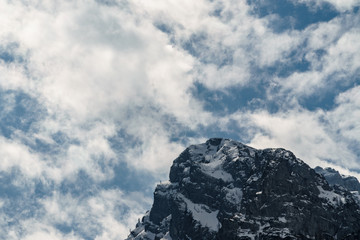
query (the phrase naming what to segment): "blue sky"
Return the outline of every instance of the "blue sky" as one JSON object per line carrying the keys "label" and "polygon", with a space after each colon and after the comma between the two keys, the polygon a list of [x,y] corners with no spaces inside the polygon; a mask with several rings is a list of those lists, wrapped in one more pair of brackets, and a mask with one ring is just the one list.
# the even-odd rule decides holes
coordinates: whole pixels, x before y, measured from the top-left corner
{"label": "blue sky", "polygon": [[123,239],[141,216],[151,206],[153,189],[160,180],[167,180],[171,163],[187,145],[204,142],[209,137],[232,138],[257,148],[278,147],[289,149],[311,166],[331,166],[343,173],[360,177],[360,40],[360,2],[356,0],[283,0],[279,1],[185,0],[181,1],[115,0],[44,1],[38,0],[4,1],[0,2],[0,239]]}

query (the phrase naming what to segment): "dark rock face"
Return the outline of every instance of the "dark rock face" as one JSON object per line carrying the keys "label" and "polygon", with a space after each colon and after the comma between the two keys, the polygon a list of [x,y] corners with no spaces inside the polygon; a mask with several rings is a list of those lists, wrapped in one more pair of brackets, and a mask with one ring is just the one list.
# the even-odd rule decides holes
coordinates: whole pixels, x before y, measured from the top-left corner
{"label": "dark rock face", "polygon": [[206,143],[190,146],[175,160],[170,171],[170,182],[159,184],[156,188],[154,194],[154,203],[152,209],[137,225],[135,230],[129,235],[128,239],[256,239],[360,239],[360,208],[358,196],[344,188],[330,185],[322,175],[318,174],[306,164],[289,151],[282,149],[273,149],[257,150],[235,141],[224,139],[210,139]]}

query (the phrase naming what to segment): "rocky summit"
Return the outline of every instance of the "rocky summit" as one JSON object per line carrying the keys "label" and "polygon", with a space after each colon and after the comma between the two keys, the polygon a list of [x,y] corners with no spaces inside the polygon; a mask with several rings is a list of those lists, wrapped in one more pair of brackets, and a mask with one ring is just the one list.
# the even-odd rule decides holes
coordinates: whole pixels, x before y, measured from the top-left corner
{"label": "rocky summit", "polygon": [[[224,139],[210,139],[205,143],[188,147],[173,163],[170,172],[170,181],[157,185],[154,194],[154,202],[151,209],[138,223],[127,239],[149,239],[153,240],[168,239],[193,239],[255,240],[286,239],[360,239],[360,204],[358,191],[346,188],[347,185],[355,187],[354,179],[340,181],[344,185],[329,184],[318,167],[318,173],[289,151],[282,148],[258,150],[232,140]],[[330,170],[323,170],[324,175]]]}

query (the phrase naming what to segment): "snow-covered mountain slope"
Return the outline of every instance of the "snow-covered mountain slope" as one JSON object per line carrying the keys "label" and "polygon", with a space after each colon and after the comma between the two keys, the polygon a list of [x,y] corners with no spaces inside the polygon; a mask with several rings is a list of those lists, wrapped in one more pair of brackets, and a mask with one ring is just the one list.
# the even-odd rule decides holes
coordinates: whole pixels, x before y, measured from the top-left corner
{"label": "snow-covered mountain slope", "polygon": [[170,171],[170,181],[157,186],[154,193],[154,201],[151,211],[146,214],[129,236],[128,239],[236,239],[360,239],[360,207],[357,202],[356,196],[344,188],[330,186],[323,176],[319,174],[289,151],[282,149],[270,149],[258,150],[228,139],[210,139],[205,143],[188,147],[174,162]]}

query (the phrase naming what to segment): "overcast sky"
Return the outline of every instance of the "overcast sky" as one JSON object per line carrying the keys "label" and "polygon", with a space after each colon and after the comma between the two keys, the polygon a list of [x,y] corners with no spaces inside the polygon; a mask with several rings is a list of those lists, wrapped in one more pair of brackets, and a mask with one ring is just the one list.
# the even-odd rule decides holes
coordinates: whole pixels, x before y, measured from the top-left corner
{"label": "overcast sky", "polygon": [[331,166],[346,174],[360,176],[360,0],[131,0],[0,0],[0,239],[50,240],[55,239],[79,239],[116,240],[125,238],[138,219],[151,207],[153,190],[157,182],[168,179],[168,174],[172,161],[190,144],[201,143],[211,137],[231,138],[257,148],[280,147],[288,149],[311,166]]}

